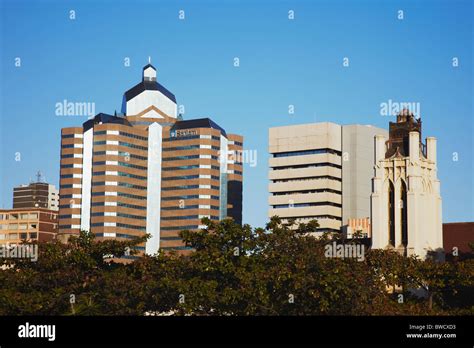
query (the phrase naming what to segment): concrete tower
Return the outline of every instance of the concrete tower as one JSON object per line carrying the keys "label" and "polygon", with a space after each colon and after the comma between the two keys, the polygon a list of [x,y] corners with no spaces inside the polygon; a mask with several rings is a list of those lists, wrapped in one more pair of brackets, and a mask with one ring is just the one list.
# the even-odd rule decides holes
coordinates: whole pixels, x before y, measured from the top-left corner
{"label": "concrete tower", "polygon": [[424,259],[430,252],[437,252],[439,257],[443,249],[442,234],[442,215],[440,189],[440,183],[437,177],[436,139],[432,137],[426,138],[426,145],[421,142],[421,119],[416,120],[408,110],[403,110],[397,117],[397,122],[390,122],[388,142],[384,136],[379,135],[375,136],[375,167],[371,199],[372,248],[394,249],[403,254],[409,256],[415,254]]}

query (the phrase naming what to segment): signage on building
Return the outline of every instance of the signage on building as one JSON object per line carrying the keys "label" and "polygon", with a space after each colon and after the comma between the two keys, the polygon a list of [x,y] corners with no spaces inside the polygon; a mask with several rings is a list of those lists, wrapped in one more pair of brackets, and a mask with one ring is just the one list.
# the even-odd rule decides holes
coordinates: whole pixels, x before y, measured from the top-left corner
{"label": "signage on building", "polygon": [[184,137],[188,136],[197,135],[197,130],[192,130],[186,129],[188,130],[177,130],[175,134],[176,137]]}

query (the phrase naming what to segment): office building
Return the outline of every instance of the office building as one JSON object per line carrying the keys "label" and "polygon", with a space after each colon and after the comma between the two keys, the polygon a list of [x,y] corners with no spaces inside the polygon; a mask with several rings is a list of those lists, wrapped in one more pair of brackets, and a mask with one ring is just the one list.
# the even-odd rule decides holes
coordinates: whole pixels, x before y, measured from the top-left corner
{"label": "office building", "polygon": [[13,189],[13,209],[22,208],[41,208],[53,210],[58,210],[59,206],[59,192],[54,185],[43,182],[41,182],[41,176],[38,172],[38,181],[25,185],[21,185]]}
{"label": "office building", "polygon": [[15,209],[0,209],[0,244],[16,244],[25,241],[34,241],[47,242],[55,239],[58,229],[58,211],[49,209],[39,208],[19,208]]}
{"label": "office building", "polygon": [[61,141],[60,206],[60,233],[62,240],[85,229],[100,238],[130,238],[148,233],[152,236],[146,243],[138,247],[139,251],[153,254],[160,250],[187,250],[177,233],[182,229],[196,230],[201,227],[201,218],[206,217],[216,220],[231,217],[241,224],[242,216],[242,164],[231,160],[231,155],[242,150],[243,137],[228,133],[209,118],[178,120],[176,98],[171,92],[157,82],[155,68],[149,64],[143,68],[142,81],[123,94],[122,115],[99,114],[79,127],[63,128]]}
{"label": "office building", "polygon": [[298,223],[316,219],[320,226],[317,232],[340,232],[342,226],[349,223],[349,219],[361,219],[370,217],[370,199],[372,170],[374,162],[373,137],[377,134],[387,134],[386,130],[367,125],[340,125],[328,122],[287,126],[270,128],[269,133],[270,170],[269,175],[270,182],[269,187],[269,217],[277,215],[285,221],[295,218]]}
{"label": "office building", "polygon": [[443,253],[442,213],[440,190],[440,182],[437,176],[437,157],[436,140],[433,136],[426,138],[426,143],[421,143],[422,124],[420,119],[415,119],[412,113],[405,109],[397,117],[397,122],[390,122],[388,139],[380,134],[375,137],[375,152],[376,162],[373,180],[373,191],[371,197],[372,215],[372,247],[393,249],[405,255],[417,255],[424,259],[431,252],[437,253],[440,258]]}

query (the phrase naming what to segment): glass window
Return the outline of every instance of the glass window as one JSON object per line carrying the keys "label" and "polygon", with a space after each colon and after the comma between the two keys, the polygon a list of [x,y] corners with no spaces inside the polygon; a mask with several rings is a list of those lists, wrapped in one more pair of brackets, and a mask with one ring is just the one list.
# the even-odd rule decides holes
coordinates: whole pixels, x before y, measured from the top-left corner
{"label": "glass window", "polygon": [[34,219],[38,219],[38,214],[36,213],[30,213],[29,215],[29,219],[33,220]]}
{"label": "glass window", "polygon": [[37,229],[37,224],[29,224],[29,229]]}
{"label": "glass window", "polygon": [[13,220],[17,220],[18,218],[18,214],[16,213],[14,214],[10,214],[10,219]]}
{"label": "glass window", "polygon": [[6,224],[0,224],[0,230],[7,230],[8,229],[8,225]]}
{"label": "glass window", "polygon": [[24,224],[19,224],[19,229],[22,230],[26,230],[27,228],[27,224],[26,223]]}
{"label": "glass window", "polygon": [[35,231],[34,233],[30,233],[30,238],[33,239],[37,239],[37,234]]}
{"label": "glass window", "polygon": [[20,239],[22,240],[27,239],[27,233],[20,233]]}
{"label": "glass window", "polygon": [[0,220],[6,220],[7,219],[7,215],[5,214],[0,214]]}
{"label": "glass window", "polygon": [[0,240],[2,240],[7,239],[5,237],[7,236],[4,234],[0,234]]}
{"label": "glass window", "polygon": [[9,239],[12,240],[18,239],[18,233],[13,233],[9,234]]}
{"label": "glass window", "polygon": [[21,215],[20,213],[20,219],[25,220],[29,219],[28,218],[28,215],[30,215],[26,213],[22,213]]}
{"label": "glass window", "polygon": [[18,229],[17,224],[9,224],[8,227],[9,230],[16,230]]}

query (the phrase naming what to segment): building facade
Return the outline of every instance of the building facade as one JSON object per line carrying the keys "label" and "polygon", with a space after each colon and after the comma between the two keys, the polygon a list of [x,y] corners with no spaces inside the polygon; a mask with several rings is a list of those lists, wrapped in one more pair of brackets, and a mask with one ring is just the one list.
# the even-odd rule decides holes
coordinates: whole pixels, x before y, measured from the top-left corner
{"label": "building facade", "polygon": [[466,257],[474,255],[474,251],[470,245],[474,244],[474,222],[454,222],[450,223],[443,223],[443,245],[447,259],[457,256]]}
{"label": "building facade", "polygon": [[440,190],[440,182],[437,177],[437,166],[436,139],[432,137],[426,138],[426,144],[421,143],[421,119],[416,120],[408,110],[403,110],[397,117],[397,122],[390,122],[389,137],[375,136],[375,152],[376,162],[373,180],[373,191],[371,196],[372,208],[372,247],[394,249],[405,255],[417,255],[424,259],[430,252],[443,254],[442,214]]}
{"label": "building facade", "polygon": [[17,244],[23,241],[34,241],[47,242],[55,239],[58,229],[58,211],[49,209],[39,208],[18,208],[16,209],[4,209],[0,210],[0,244]]}
{"label": "building facade", "polygon": [[59,210],[59,192],[54,185],[42,182],[36,182],[26,185],[21,185],[13,188],[13,209],[28,208],[41,208],[55,210]]}
{"label": "building facade", "polygon": [[229,155],[242,150],[242,136],[229,134],[209,118],[190,120],[178,120],[175,96],[156,81],[156,69],[149,64],[143,68],[142,81],[123,94],[122,116],[99,114],[79,127],[66,128],[62,130],[61,149],[60,200],[60,235],[64,239],[83,230],[92,232],[99,238],[131,238],[147,233],[152,236],[146,243],[138,247],[139,251],[153,254],[160,250],[186,250],[177,234],[182,229],[196,230],[201,227],[201,218],[206,217],[216,220],[231,217],[241,223],[242,195],[242,164],[229,160]]}
{"label": "building facade", "polygon": [[342,226],[348,223],[349,219],[370,217],[371,170],[374,162],[373,139],[375,134],[387,134],[385,130],[371,126],[355,125],[340,125],[328,122],[297,125],[270,128],[269,133],[270,170],[269,175],[270,182],[269,187],[269,217],[277,215],[285,221],[295,218],[298,223],[316,219],[320,226],[317,232],[340,232]]}

